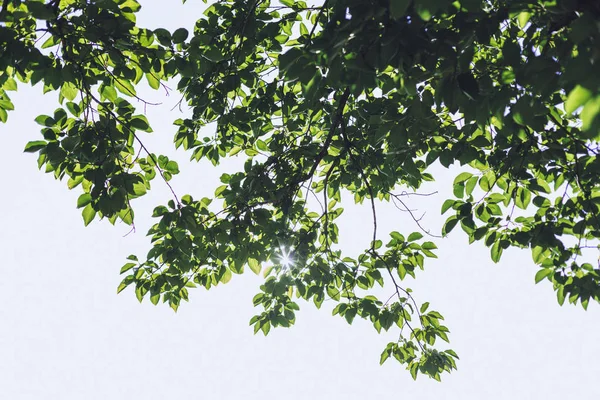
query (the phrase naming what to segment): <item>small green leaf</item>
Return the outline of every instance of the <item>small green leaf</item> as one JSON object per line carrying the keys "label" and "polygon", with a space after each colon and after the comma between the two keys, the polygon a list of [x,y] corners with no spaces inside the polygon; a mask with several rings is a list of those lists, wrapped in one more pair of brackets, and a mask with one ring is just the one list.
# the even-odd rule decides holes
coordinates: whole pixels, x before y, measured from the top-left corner
{"label": "small green leaf", "polygon": [[116,90],[113,86],[101,85],[99,90],[101,97],[101,99],[106,100],[110,100],[108,101],[114,102],[116,101],[118,96]]}
{"label": "small green leaf", "polygon": [[353,321],[356,315],[357,311],[355,308],[350,308],[348,309],[347,309],[344,315],[345,318],[348,323],[348,324],[352,324]]}
{"label": "small green leaf", "polygon": [[[587,131],[592,128],[594,120],[596,120],[600,114],[600,96],[597,96],[595,99],[588,101],[582,111],[580,116],[582,123],[582,130]],[[595,136],[596,141],[600,139],[600,132],[597,132]]]}
{"label": "small green leaf", "polygon": [[577,109],[585,104],[592,96],[592,92],[588,89],[578,84],[569,94],[565,103],[565,111],[569,114],[573,113]]}
{"label": "small green leaf", "polygon": [[188,38],[189,34],[188,30],[184,28],[178,28],[173,32],[172,37],[172,41],[175,45],[176,44],[182,43]]}
{"label": "small green leaf", "polygon": [[147,191],[147,189],[144,183],[140,182],[137,182],[133,184],[133,194],[138,197],[141,196],[145,195]]}
{"label": "small green leaf", "polygon": [[412,0],[390,0],[390,15],[392,19],[398,19],[404,16],[405,15]]}
{"label": "small green leaf", "polygon": [[147,80],[150,87],[156,90],[160,88],[160,81],[156,76],[155,74],[151,73],[146,73],[145,76]]}
{"label": "small green leaf", "polygon": [[26,2],[28,10],[31,14],[31,16],[37,19],[44,20],[49,20],[56,17],[56,16],[50,4],[45,4],[42,2],[30,1]]}
{"label": "small green leaf", "polygon": [[24,149],[24,152],[33,153],[38,151],[46,147],[47,146],[47,142],[43,141],[31,141],[26,144],[26,145]]}
{"label": "small green leaf", "polygon": [[77,208],[81,208],[86,206],[91,203],[92,199],[91,195],[88,193],[84,193],[78,197],[77,204]]}
{"label": "small green leaf", "polygon": [[380,359],[380,365],[383,365],[386,360],[390,357],[391,351],[386,348],[381,354]]}
{"label": "small green leaf", "polygon": [[429,241],[425,242],[421,245],[422,249],[428,250],[432,250],[437,249],[437,247],[433,242]]}
{"label": "small green leaf", "polygon": [[39,124],[40,125],[47,127],[51,127],[54,126],[55,122],[53,118],[49,116],[45,115],[40,115],[35,118],[35,122]]}
{"label": "small green leaf", "polygon": [[552,274],[553,270],[549,268],[545,268],[547,269],[542,269],[537,272],[535,276],[535,281],[536,285],[538,283],[547,277]]}
{"label": "small green leaf", "polygon": [[169,212],[168,209],[164,206],[157,206],[153,211],[152,217],[159,217]]}
{"label": "small green leaf", "polygon": [[172,174],[175,175],[179,173],[180,172],[179,169],[177,162],[173,160],[169,160],[171,161],[168,161],[164,168],[166,170]]}
{"label": "small green leaf", "polygon": [[458,220],[456,216],[450,216],[446,221],[442,229],[442,234],[445,236],[451,232],[458,222]]}
{"label": "small green leaf", "polygon": [[473,176],[467,180],[465,186],[465,193],[468,197],[469,196],[472,194],[475,187],[478,181],[478,177],[474,176]]}
{"label": "small green leaf", "polygon": [[249,258],[248,261],[248,265],[253,272],[258,275],[259,274],[261,270],[261,266],[257,259],[251,258]]}
{"label": "small green leaf", "polygon": [[132,225],[133,224],[134,214],[134,210],[129,207],[120,211],[118,215],[119,217],[123,222],[124,223],[128,225]]}
{"label": "small green leaf", "polygon": [[473,174],[468,172],[463,172],[456,176],[456,177],[453,182],[453,185],[455,185],[466,181],[473,176]]}
{"label": "small green leaf", "polygon": [[4,90],[9,91],[16,91],[18,88],[16,81],[13,78],[9,77],[8,76],[2,87]]}
{"label": "small green leaf", "polygon": [[141,130],[147,132],[152,132],[152,130],[146,117],[142,115],[135,115],[130,121],[131,126],[139,130]]}
{"label": "small green leaf", "polygon": [[532,249],[532,256],[534,263],[539,264],[544,258],[544,248],[540,246],[534,246]]}
{"label": "small green leaf", "polygon": [[518,16],[518,22],[520,27],[523,28],[527,25],[528,22],[531,17],[531,13],[523,11]]}
{"label": "small green leaf", "polygon": [[78,89],[73,83],[69,82],[65,82],[62,86],[60,92],[63,97],[70,101],[72,101],[76,98],[79,93]]}
{"label": "small green leaf", "polygon": [[266,144],[263,140],[259,139],[256,142],[256,147],[261,151],[268,151],[268,148]]}
{"label": "small green leaf", "polygon": [[410,234],[407,239],[408,242],[412,242],[420,239],[424,237],[423,236],[420,232],[414,232]]}
{"label": "small green leaf", "polygon": [[135,293],[136,297],[140,303],[142,302],[145,294],[145,289],[144,291],[143,286],[138,286],[137,288],[136,286]]}
{"label": "small green leaf", "polygon": [[120,274],[122,274],[130,270],[136,266],[138,264],[131,262],[130,263],[126,263],[122,268],[121,267]]}
{"label": "small green leaf", "polygon": [[442,205],[441,214],[443,214],[455,204],[456,200],[451,199],[447,199]]}
{"label": "small green leaf", "polygon": [[491,256],[492,260],[496,263],[500,260],[503,250],[501,246],[500,245],[500,241],[495,241],[491,249]]}
{"label": "small green leaf", "polygon": [[226,185],[222,185],[218,187],[217,188],[215,191],[215,196],[218,197],[229,187]]}
{"label": "small green leaf", "polygon": [[131,81],[122,79],[115,79],[114,84],[114,86],[118,91],[127,96],[136,96],[136,90]]}
{"label": "small green leaf", "polygon": [[558,302],[561,306],[563,305],[565,301],[564,286],[560,286],[557,291],[557,298]]}
{"label": "small green leaf", "polygon": [[121,283],[119,285],[117,289],[117,294],[124,290],[127,287],[132,283],[134,282],[134,277],[130,275],[130,276],[125,277]]}
{"label": "small green leaf", "polygon": [[157,305],[160,299],[160,293],[155,293],[150,296],[150,300],[153,305]]}
{"label": "small green leaf", "polygon": [[221,283],[225,284],[229,282],[230,281],[232,277],[232,273],[230,269],[226,267],[225,271],[220,280]]}
{"label": "small green leaf", "polygon": [[96,212],[93,208],[91,204],[87,204],[83,210],[82,212],[82,216],[84,221],[84,225],[87,226],[94,218],[96,214]]}

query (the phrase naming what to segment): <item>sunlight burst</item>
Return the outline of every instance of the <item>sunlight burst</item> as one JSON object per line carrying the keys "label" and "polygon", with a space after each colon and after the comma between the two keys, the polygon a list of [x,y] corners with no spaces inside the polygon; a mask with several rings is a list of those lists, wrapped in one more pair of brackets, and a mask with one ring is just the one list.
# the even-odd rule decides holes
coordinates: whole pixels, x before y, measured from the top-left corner
{"label": "sunlight burst", "polygon": [[288,269],[292,267],[294,263],[293,257],[292,256],[292,252],[288,249],[282,246],[279,250],[280,254],[278,257],[279,264],[281,265],[283,269]]}

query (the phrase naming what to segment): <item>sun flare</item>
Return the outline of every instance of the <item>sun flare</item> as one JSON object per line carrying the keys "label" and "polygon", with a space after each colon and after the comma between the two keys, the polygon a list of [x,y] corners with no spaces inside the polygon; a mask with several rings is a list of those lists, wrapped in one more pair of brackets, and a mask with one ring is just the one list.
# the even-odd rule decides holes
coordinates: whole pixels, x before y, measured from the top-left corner
{"label": "sun flare", "polygon": [[279,252],[278,261],[282,268],[284,269],[288,269],[292,267],[294,263],[293,256],[292,258],[292,253],[289,249],[282,246],[281,248],[280,246]]}

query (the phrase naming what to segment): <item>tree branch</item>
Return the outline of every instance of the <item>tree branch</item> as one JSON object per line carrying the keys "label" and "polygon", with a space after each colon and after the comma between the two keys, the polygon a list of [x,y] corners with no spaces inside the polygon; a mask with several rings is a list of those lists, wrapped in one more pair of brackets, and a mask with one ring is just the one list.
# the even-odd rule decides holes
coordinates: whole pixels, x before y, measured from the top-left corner
{"label": "tree branch", "polygon": [[339,100],[339,103],[327,136],[321,150],[317,155],[310,170],[291,183],[291,185],[296,185],[305,181],[315,174],[317,168],[320,163],[327,153],[328,149],[331,144],[336,129],[342,121],[343,117],[343,110],[346,104],[350,94],[350,89],[346,88]]}

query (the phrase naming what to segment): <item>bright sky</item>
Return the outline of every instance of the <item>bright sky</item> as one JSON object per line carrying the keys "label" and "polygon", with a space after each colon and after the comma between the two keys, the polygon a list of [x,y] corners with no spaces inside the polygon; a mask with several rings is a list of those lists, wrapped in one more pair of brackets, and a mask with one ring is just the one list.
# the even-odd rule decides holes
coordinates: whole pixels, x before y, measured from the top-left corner
{"label": "bright sky", "polygon": [[[437,241],[439,259],[426,261],[426,270],[404,283],[413,288],[418,302],[428,301],[446,317],[452,347],[459,355],[458,371],[444,376],[441,384],[422,376],[415,382],[404,368],[392,360],[379,367],[380,352],[397,333],[379,336],[369,323],[357,319],[352,326],[329,313],[333,305],[327,301],[321,311],[302,301],[295,327],[273,329],[267,338],[254,334],[248,322],[257,311],[250,302],[261,281],[250,272],[212,290],[190,290],[191,301],[182,305],[177,315],[165,305],[139,304],[131,291],[116,295],[120,268],[129,254],[145,254],[150,243],[144,234],[153,222],[149,216],[153,207],[170,199],[167,188],[157,178],[149,195],[135,202],[138,232],[124,237],[130,229],[123,225],[112,226],[107,222],[95,222],[85,229],[75,204],[79,193],[37,170],[35,155],[21,152],[26,142],[39,138],[39,126],[32,121],[40,113],[50,114],[57,106],[57,93],[41,95],[41,88],[23,88],[12,96],[18,110],[9,114],[9,123],[0,127],[3,142],[0,151],[5,173],[0,206],[2,212],[0,280],[0,399],[14,400],[35,399],[150,399],[179,398],[230,399],[331,399],[360,400],[369,398],[448,399],[473,400],[599,398],[600,307],[594,302],[586,313],[581,307],[559,306],[549,282],[534,285],[535,268],[528,251],[508,250],[497,266],[490,261],[489,250],[480,243],[468,246],[466,236],[458,230],[448,239]],[[178,194],[190,193],[196,198],[212,195],[220,174],[235,169],[235,161],[215,169],[210,164],[187,164],[188,154],[172,150],[173,122],[179,111],[170,111],[178,96],[164,97],[164,92],[143,92],[146,99],[165,103],[147,111],[155,132],[143,140],[152,151],[176,158],[183,172],[172,181]],[[138,22],[146,27],[190,27],[200,14],[202,2],[190,0],[187,4],[146,1]],[[371,223],[370,209],[347,205],[340,226],[342,248],[352,253],[367,246]],[[439,190],[438,196],[414,199],[412,204],[427,213],[423,223],[435,230],[441,226],[440,205],[449,196],[453,174],[443,171],[435,184],[423,190]],[[390,206],[379,207],[380,237],[394,229],[408,234],[416,229],[407,216]]]}

